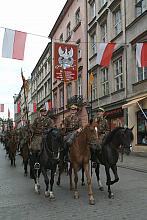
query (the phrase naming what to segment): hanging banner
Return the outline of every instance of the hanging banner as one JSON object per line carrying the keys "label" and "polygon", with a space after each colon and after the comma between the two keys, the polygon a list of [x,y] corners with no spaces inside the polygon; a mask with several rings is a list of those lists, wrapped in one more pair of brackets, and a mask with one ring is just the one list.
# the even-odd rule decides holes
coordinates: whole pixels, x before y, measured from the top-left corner
{"label": "hanging banner", "polygon": [[55,79],[62,80],[65,82],[68,82],[73,80],[77,80],[78,70],[78,49],[77,45],[73,44],[55,43],[54,44],[54,75]]}

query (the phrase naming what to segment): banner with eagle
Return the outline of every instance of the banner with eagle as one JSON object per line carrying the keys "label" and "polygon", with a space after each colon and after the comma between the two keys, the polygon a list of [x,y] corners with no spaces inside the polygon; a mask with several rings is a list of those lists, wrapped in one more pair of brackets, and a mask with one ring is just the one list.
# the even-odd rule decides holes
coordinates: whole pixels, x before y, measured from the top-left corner
{"label": "banner with eagle", "polygon": [[77,45],[73,44],[58,43],[54,43],[54,75],[55,79],[65,81],[63,82],[68,82],[73,80],[77,80],[78,70],[78,49]]}

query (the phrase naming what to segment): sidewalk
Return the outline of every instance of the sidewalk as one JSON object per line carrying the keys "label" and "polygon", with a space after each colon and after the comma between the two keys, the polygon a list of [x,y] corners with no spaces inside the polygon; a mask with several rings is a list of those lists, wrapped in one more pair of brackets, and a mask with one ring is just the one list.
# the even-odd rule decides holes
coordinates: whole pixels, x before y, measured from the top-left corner
{"label": "sidewalk", "polygon": [[125,168],[138,171],[141,172],[147,173],[147,154],[137,153],[131,152],[130,155],[124,155],[123,158],[123,162],[120,162],[120,158],[117,164],[119,168],[120,167]]}

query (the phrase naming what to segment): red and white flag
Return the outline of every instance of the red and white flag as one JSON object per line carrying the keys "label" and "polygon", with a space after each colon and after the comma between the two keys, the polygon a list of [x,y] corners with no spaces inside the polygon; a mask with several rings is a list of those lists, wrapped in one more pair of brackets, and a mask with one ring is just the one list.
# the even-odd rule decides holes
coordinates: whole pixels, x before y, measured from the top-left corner
{"label": "red and white flag", "polygon": [[45,107],[47,111],[52,109],[52,101],[49,101],[45,103]]}
{"label": "red and white flag", "polygon": [[108,67],[110,63],[111,59],[116,43],[100,43],[98,47],[97,56],[97,62],[100,66],[104,67]]}
{"label": "red and white flag", "polygon": [[4,104],[0,104],[0,112],[4,112]]}
{"label": "red and white flag", "polygon": [[17,114],[15,113],[20,113],[21,111],[20,102],[19,100],[16,104],[15,102],[14,109],[14,113]]}
{"label": "red and white flag", "polygon": [[9,29],[5,28],[5,31],[3,40],[2,53],[2,57],[6,58],[10,58],[14,59],[23,60],[24,58],[24,53],[26,38],[27,34],[26,32],[22,32]]}
{"label": "red and white flag", "polygon": [[147,67],[147,43],[137,43],[136,46],[136,59],[139,67]]}
{"label": "red and white flag", "polygon": [[37,112],[37,103],[35,101],[34,103],[30,103],[29,106],[29,111],[31,112],[35,112],[33,113]]}

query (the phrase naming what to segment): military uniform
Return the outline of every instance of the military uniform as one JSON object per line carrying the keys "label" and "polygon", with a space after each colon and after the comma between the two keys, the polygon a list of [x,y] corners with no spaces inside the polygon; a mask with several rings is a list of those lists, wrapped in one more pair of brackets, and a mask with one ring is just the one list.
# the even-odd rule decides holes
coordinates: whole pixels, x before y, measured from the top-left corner
{"label": "military uniform", "polygon": [[81,121],[77,115],[77,114],[73,115],[70,115],[66,117],[64,122],[66,133],[68,133],[76,130],[80,128],[82,125]]}
{"label": "military uniform", "polygon": [[34,122],[31,127],[31,134],[32,132],[31,142],[29,146],[29,149],[32,151],[39,151],[41,150],[41,146],[43,135],[44,132],[49,128],[53,127],[54,125],[53,120],[47,115],[48,116],[44,116],[40,115],[42,116],[36,118],[34,121]]}
{"label": "military uniform", "polygon": [[[64,123],[65,134],[66,134],[65,138],[65,142],[69,145],[72,143],[78,132],[78,129],[82,129],[82,124],[81,120],[78,116],[76,112],[74,113],[72,115],[72,113],[65,118]],[[71,110],[77,110],[77,106],[73,105],[71,106]]]}
{"label": "military uniform", "polygon": [[[109,132],[108,122],[106,118],[102,115],[101,115],[97,117],[96,120],[97,132],[98,134],[99,144],[102,144],[103,139],[105,135]],[[101,108],[99,108],[100,110],[98,111],[103,111],[103,112],[105,111]]]}

